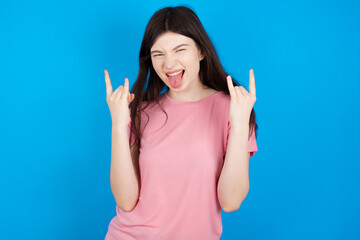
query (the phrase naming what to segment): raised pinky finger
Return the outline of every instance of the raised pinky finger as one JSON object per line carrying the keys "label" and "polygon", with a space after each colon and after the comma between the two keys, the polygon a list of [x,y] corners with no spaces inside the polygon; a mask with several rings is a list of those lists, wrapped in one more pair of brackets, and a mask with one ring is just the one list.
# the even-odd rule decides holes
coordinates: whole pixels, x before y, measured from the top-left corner
{"label": "raised pinky finger", "polygon": [[230,95],[230,96],[234,96],[236,95],[232,80],[231,76],[227,76],[227,83]]}

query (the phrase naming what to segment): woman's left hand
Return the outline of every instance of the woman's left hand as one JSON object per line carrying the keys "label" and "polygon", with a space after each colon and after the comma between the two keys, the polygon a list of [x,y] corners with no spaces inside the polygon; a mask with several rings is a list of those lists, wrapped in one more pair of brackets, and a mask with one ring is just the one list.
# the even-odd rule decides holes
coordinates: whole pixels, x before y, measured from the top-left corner
{"label": "woman's left hand", "polygon": [[254,104],[256,100],[255,79],[253,69],[250,69],[249,74],[249,93],[245,88],[241,86],[233,86],[232,80],[230,76],[227,76],[227,82],[230,94],[231,99],[230,103],[229,120],[232,128],[237,126],[242,127],[241,125],[245,123],[249,124],[250,115]]}

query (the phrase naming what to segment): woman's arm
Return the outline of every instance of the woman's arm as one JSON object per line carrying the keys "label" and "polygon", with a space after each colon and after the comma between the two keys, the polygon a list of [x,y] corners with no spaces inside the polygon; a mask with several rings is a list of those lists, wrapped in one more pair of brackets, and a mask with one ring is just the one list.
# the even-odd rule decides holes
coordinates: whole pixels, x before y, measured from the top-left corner
{"label": "woman's arm", "polygon": [[127,131],[126,127],[122,128],[121,127],[113,126],[112,129],[112,137],[111,158],[110,181],[111,189],[115,199],[117,206],[124,211],[131,211],[136,205],[139,197],[140,185],[140,178],[138,160],[139,154],[139,150],[137,144],[134,144],[130,152],[129,144],[129,140]]}
{"label": "woman's arm", "polygon": [[248,172],[249,166],[249,159],[250,155],[248,151],[249,129],[249,121],[251,112],[256,99],[255,79],[253,70],[250,68],[249,75],[249,93],[243,86],[233,86],[231,76],[227,76],[227,80],[229,91],[231,96],[229,114],[230,130],[224,165],[217,185],[219,203],[225,212],[229,212],[236,211],[240,206],[242,202],[246,197],[249,190],[249,176]]}
{"label": "woman's arm", "polygon": [[219,203],[220,203],[222,209],[226,212],[236,211],[240,206],[242,202],[246,197],[249,190],[249,159],[250,155],[248,151],[249,123],[244,122],[236,126],[232,126],[230,130],[228,143],[223,167],[219,179],[217,187]]}

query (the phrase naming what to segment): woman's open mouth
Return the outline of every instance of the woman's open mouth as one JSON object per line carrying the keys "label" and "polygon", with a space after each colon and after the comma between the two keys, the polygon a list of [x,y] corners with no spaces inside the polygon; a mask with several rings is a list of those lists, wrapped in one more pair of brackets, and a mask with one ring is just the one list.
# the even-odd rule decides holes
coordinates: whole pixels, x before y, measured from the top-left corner
{"label": "woman's open mouth", "polygon": [[170,74],[166,74],[170,83],[170,85],[174,88],[178,88],[180,85],[182,81],[184,74],[185,70],[181,70],[181,71],[174,73]]}

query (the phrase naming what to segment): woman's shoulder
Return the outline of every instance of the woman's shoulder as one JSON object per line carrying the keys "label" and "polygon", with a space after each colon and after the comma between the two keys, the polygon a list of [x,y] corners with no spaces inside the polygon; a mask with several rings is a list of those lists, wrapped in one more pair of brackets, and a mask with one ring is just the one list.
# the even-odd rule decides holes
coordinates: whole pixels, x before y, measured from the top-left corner
{"label": "woman's shoulder", "polygon": [[216,101],[217,100],[226,102],[230,101],[231,97],[230,99],[230,94],[227,93],[222,91],[217,91],[216,95],[217,97]]}
{"label": "woman's shoulder", "polygon": [[142,101],[141,106],[142,111],[141,109],[142,114],[146,113],[148,114],[154,111],[157,111],[159,107],[160,109],[159,103],[160,105],[163,98],[163,94],[159,96],[157,101],[155,100],[146,101]]}

